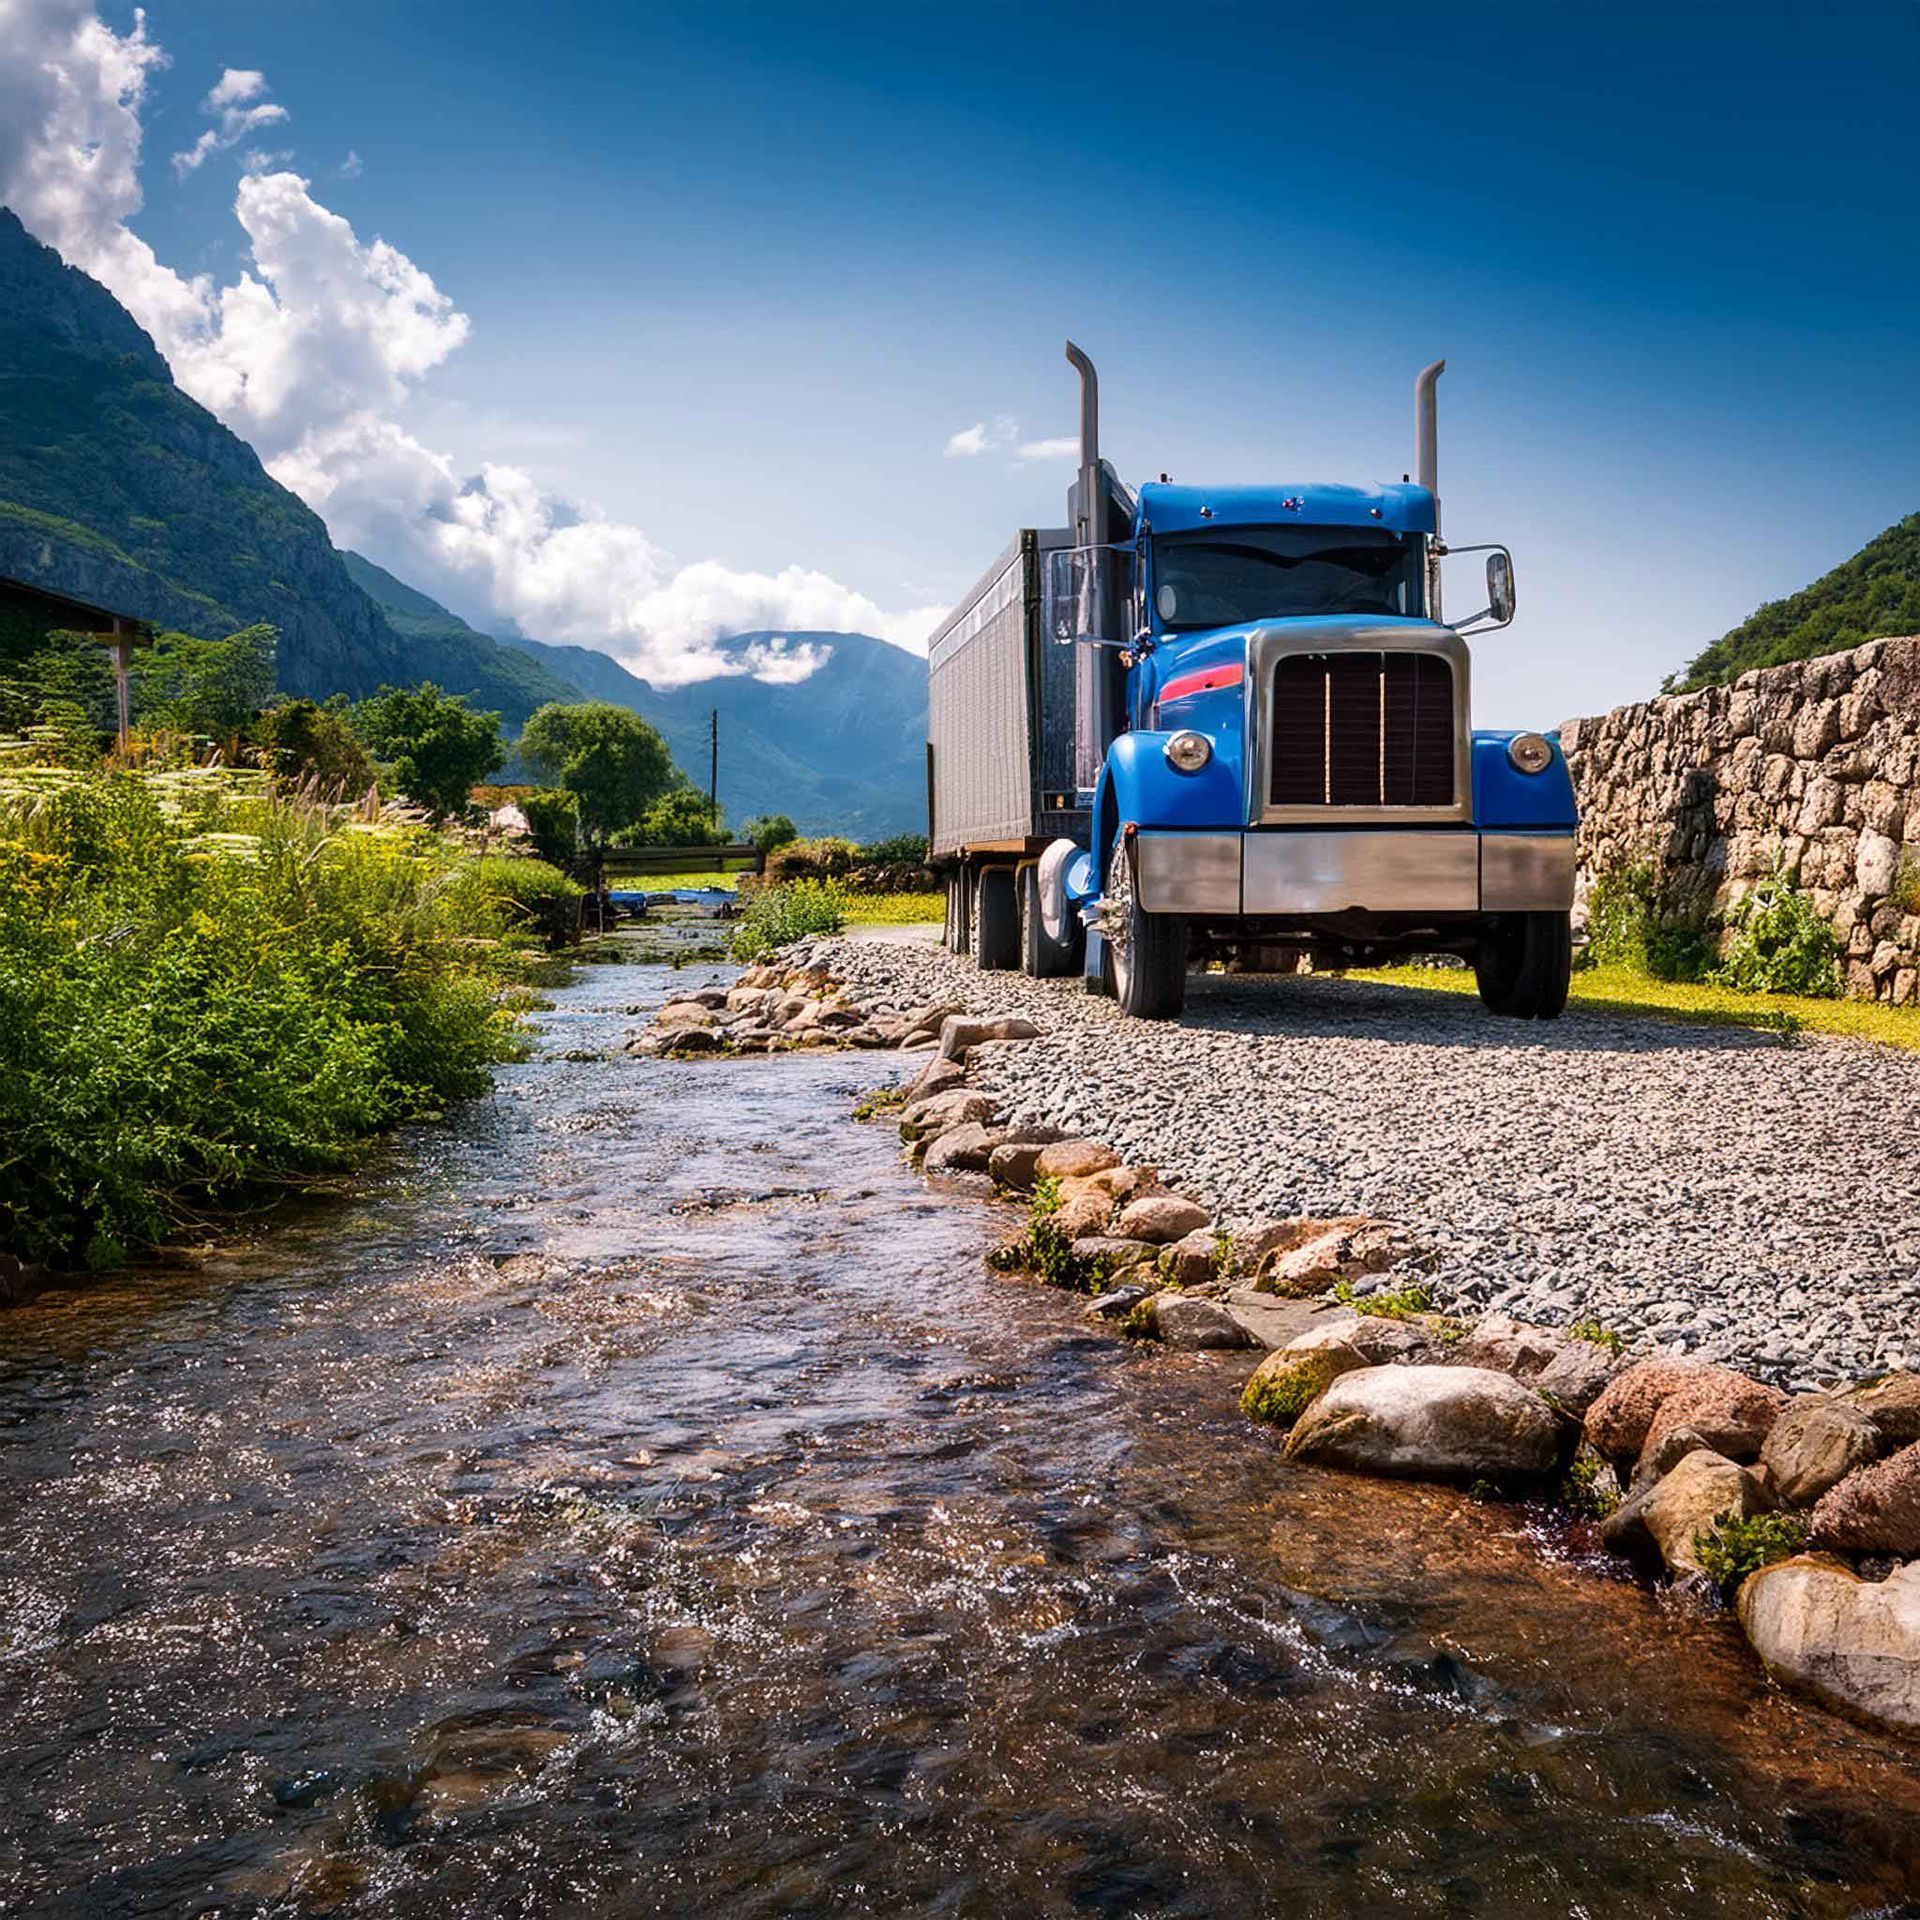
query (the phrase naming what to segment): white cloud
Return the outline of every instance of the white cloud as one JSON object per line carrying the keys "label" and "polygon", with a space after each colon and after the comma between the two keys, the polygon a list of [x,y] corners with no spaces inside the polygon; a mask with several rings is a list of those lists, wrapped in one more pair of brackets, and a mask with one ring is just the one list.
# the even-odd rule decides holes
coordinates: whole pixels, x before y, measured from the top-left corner
{"label": "white cloud", "polygon": [[335,171],[338,177],[351,180],[360,177],[364,169],[364,164],[357,150],[350,149]]}
{"label": "white cloud", "polygon": [[261,98],[267,91],[265,77],[259,70],[227,69],[199,105],[201,112],[216,118],[217,126],[203,131],[190,147],[171,156],[177,178],[193,171],[215,153],[239,145],[262,127],[284,122],[290,117],[286,108]]}
{"label": "white cloud", "polygon": [[[787,685],[818,669],[826,651],[784,638],[729,649],[728,634],[864,631],[922,653],[942,608],[888,612],[859,592],[805,566],[743,572],[712,559],[679,566],[642,532],[545,494],[523,470],[499,463],[467,477],[395,419],[411,391],[467,339],[471,324],[421,267],[379,237],[364,243],[348,222],[315,200],[308,180],[272,166],[241,176],[233,208],[249,244],[248,266],[230,286],[174,273],[125,224],[140,208],[141,111],[151,75],[166,64],[139,14],[124,36],[100,23],[88,0],[0,0],[0,196],[38,236],[108,287],[154,337],[183,387],[254,444],[272,472],[322,514],[338,544],[363,548],[427,590],[487,608],[540,638],[598,646],[660,685],[744,672]],[[195,143],[187,169],[228,144],[229,115],[247,123],[236,139],[284,116],[257,70],[228,69],[201,104],[218,122]],[[979,431],[1011,445],[1016,425],[1001,419]]]}
{"label": "white cloud", "polygon": [[1014,417],[1002,415],[990,422],[982,421],[949,436],[944,449],[945,457],[976,457],[1009,445],[1017,438],[1018,424]]}
{"label": "white cloud", "polygon": [[1062,436],[1019,443],[1017,449],[1018,458],[1021,463],[1047,462],[1078,458],[1080,443],[1075,436]]}

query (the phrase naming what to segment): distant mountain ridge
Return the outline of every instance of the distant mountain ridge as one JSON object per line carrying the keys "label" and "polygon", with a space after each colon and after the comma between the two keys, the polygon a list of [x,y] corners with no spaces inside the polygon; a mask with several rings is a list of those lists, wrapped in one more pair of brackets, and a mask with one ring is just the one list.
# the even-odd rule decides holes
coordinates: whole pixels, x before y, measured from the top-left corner
{"label": "distant mountain ridge", "polygon": [[[759,813],[786,812],[807,831],[835,831],[866,840],[925,829],[926,672],[923,661],[871,636],[843,633],[746,633],[722,642],[723,650],[736,653],[774,637],[819,645],[829,656],[803,683],[775,686],[735,673],[672,688],[655,688],[597,649],[507,637],[502,647],[525,660],[527,669],[585,695],[627,706],[659,728],[679,766],[701,787],[708,781],[711,715],[719,714],[719,798],[735,825]],[[350,575],[375,600],[397,631],[481,637],[462,619],[362,556],[343,554]]]}
{"label": "distant mountain ridge", "polygon": [[1672,691],[1688,691],[1732,681],[1747,670],[1849,650],[1875,638],[1920,633],[1920,515],[1915,513],[1880,534],[1849,559],[1797,593],[1765,605],[1709,647],[1668,683]]}

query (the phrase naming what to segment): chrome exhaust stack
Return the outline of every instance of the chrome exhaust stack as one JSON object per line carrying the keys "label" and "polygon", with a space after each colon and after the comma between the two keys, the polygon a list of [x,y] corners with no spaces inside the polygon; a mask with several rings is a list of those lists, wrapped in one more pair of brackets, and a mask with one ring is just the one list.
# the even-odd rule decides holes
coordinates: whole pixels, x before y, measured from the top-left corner
{"label": "chrome exhaust stack", "polygon": [[1432,363],[1422,370],[1416,379],[1415,477],[1418,484],[1436,496],[1436,531],[1437,522],[1437,383],[1447,365],[1443,358]]}

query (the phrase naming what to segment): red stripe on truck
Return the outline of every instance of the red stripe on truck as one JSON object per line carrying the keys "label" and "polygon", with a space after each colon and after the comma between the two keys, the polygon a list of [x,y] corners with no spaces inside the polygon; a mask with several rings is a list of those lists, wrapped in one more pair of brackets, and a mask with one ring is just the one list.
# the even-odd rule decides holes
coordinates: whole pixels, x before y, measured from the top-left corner
{"label": "red stripe on truck", "polygon": [[1241,663],[1233,663],[1176,676],[1160,688],[1155,704],[1162,704],[1203,692],[1238,685],[1243,681],[1244,671]]}

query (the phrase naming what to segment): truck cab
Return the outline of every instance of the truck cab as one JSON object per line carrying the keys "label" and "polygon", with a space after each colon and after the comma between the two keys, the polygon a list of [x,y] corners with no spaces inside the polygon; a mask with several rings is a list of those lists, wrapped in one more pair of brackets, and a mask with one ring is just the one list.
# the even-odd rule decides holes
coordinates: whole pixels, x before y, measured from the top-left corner
{"label": "truck cab", "polygon": [[[1039,645],[1073,652],[1072,698],[1046,703],[1046,672],[1029,671],[1028,733],[1040,735],[1030,827],[1051,807],[1058,832],[1008,844],[942,844],[942,759],[993,750],[935,724],[931,771],[935,856],[955,861],[949,918],[986,964],[1022,964],[1038,974],[1077,971],[1142,1018],[1177,1016],[1194,962],[1360,964],[1408,953],[1453,955],[1474,965],[1489,1010],[1523,1018],[1555,1017],[1565,1004],[1571,957],[1575,808],[1564,758],[1550,735],[1473,729],[1468,635],[1513,617],[1512,565],[1504,549],[1489,549],[1486,606],[1453,626],[1440,617],[1441,559],[1432,416],[1439,362],[1417,383],[1417,482],[1375,487],[1301,483],[1213,488],[1157,482],[1130,495],[1097,454],[1097,395],[1090,363],[1070,347],[1083,379],[1083,458],[1066,531],[1031,538]],[[940,695],[966,611],[936,635],[930,666],[935,721],[949,717]],[[1046,735],[1072,732],[1072,784],[1056,739],[1051,793],[1041,777]]]}

